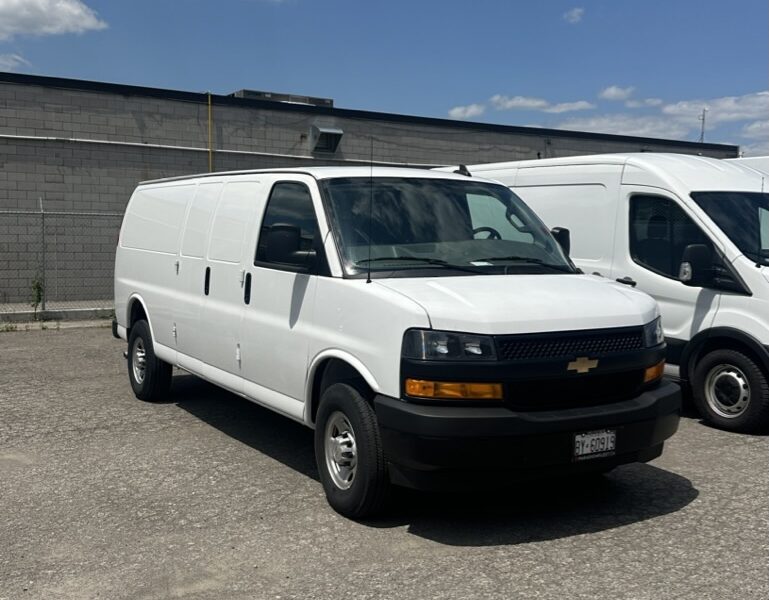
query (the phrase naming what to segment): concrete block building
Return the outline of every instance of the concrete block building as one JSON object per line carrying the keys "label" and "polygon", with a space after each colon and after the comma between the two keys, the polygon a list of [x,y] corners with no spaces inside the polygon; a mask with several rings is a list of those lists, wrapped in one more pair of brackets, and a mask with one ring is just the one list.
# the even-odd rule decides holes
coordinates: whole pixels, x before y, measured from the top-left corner
{"label": "concrete block building", "polygon": [[75,305],[111,303],[112,262],[122,213],[133,189],[138,181],[200,172],[326,164],[382,164],[432,166],[624,151],[679,152],[723,158],[739,156],[737,146],[486,124],[336,108],[331,100],[241,90],[227,96],[8,73],[0,73],[0,317],[14,306],[54,309]]}

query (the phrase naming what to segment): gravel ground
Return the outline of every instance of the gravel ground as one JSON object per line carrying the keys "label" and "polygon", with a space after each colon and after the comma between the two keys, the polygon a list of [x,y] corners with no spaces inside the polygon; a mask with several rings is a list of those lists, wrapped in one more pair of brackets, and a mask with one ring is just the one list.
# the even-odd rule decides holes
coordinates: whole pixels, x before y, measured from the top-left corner
{"label": "gravel ground", "polygon": [[769,599],[769,436],[736,435],[713,430],[689,414],[661,458],[649,464],[621,467],[602,479],[529,485],[516,492],[440,495],[400,492],[387,518],[363,523],[348,521],[329,509],[317,479],[310,430],[188,375],[177,374],[169,403],[147,404],[133,398],[127,379],[122,342],[112,339],[107,328],[0,332],[0,599],[65,599],[416,598],[757,599]]}

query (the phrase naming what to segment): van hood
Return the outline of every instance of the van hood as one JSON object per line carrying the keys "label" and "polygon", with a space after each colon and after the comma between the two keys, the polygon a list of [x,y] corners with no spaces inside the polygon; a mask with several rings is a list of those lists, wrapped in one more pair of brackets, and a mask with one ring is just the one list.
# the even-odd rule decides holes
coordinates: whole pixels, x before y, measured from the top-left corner
{"label": "van hood", "polygon": [[421,306],[426,312],[434,329],[489,334],[508,334],[605,328],[644,325],[659,315],[656,302],[644,293],[605,278],[589,275],[560,275],[486,275],[443,277],[376,279],[377,284],[406,296]]}

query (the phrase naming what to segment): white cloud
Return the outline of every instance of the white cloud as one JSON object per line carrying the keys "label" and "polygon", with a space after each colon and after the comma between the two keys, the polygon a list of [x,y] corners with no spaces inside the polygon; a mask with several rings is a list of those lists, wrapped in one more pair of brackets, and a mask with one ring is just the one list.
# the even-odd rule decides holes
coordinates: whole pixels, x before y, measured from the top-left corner
{"label": "white cloud", "polygon": [[585,13],[585,9],[580,7],[576,7],[564,13],[562,16],[564,20],[571,24],[579,23],[582,19]]}
{"label": "white cloud", "polygon": [[98,30],[106,28],[107,24],[98,18],[95,12],[80,0],[0,0],[0,41],[9,40],[16,36],[23,35],[37,36],[70,33],[81,33],[91,30]]}
{"label": "white cloud", "polygon": [[543,99],[539,98],[519,96],[510,97],[497,94],[490,99],[493,106],[498,110],[522,109],[535,110],[541,110],[549,106],[549,102]]}
{"label": "white cloud", "polygon": [[723,97],[707,100],[687,100],[663,106],[661,110],[665,114],[682,121],[695,123],[705,107],[708,111],[706,117],[708,125],[715,125],[719,123],[747,120],[755,120],[765,118],[769,112],[769,90],[745,95]]}
{"label": "white cloud", "polygon": [[21,56],[17,54],[0,54],[0,71],[4,71],[8,72],[15,71],[17,68],[25,66],[31,66],[29,62]]}
{"label": "white cloud", "polygon": [[679,139],[684,137],[690,132],[691,128],[674,120],[658,116],[633,116],[625,114],[612,114],[581,118],[572,118],[555,126],[559,129],[585,131],[645,137],[653,137],[671,139]]}
{"label": "white cloud", "polygon": [[747,138],[756,139],[762,139],[769,140],[769,118],[768,120],[756,121],[743,127],[742,131],[742,135]]}
{"label": "white cloud", "polygon": [[759,156],[769,156],[769,140],[763,140],[758,142],[749,144],[739,145],[743,156],[752,156],[750,157]]}
{"label": "white cloud", "polygon": [[468,119],[482,115],[485,111],[485,105],[476,103],[464,106],[457,106],[450,109],[448,113],[450,118],[459,119]]}
{"label": "white cloud", "polygon": [[624,105],[628,108],[653,107],[659,106],[663,104],[663,100],[659,98],[648,98],[640,100],[627,100]]}
{"label": "white cloud", "polygon": [[542,98],[519,96],[510,97],[502,95],[495,95],[489,100],[496,110],[535,110],[550,113],[560,113],[592,109],[595,105],[583,100],[553,104]]}
{"label": "white cloud", "polygon": [[594,109],[595,105],[589,102],[582,100],[574,102],[565,102],[552,105],[542,110],[548,113],[560,113]]}
{"label": "white cloud", "polygon": [[620,101],[627,100],[632,94],[635,89],[633,86],[623,88],[615,85],[612,85],[602,90],[599,94],[599,98],[612,101]]}

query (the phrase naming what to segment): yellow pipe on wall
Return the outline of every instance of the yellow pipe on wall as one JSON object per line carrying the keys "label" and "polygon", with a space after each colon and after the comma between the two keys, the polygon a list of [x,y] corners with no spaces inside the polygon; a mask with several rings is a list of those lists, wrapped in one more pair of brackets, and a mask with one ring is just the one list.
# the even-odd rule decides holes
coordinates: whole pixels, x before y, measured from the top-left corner
{"label": "yellow pipe on wall", "polygon": [[213,130],[212,107],[212,96],[210,92],[208,94],[208,162],[208,166],[209,172],[213,172]]}

